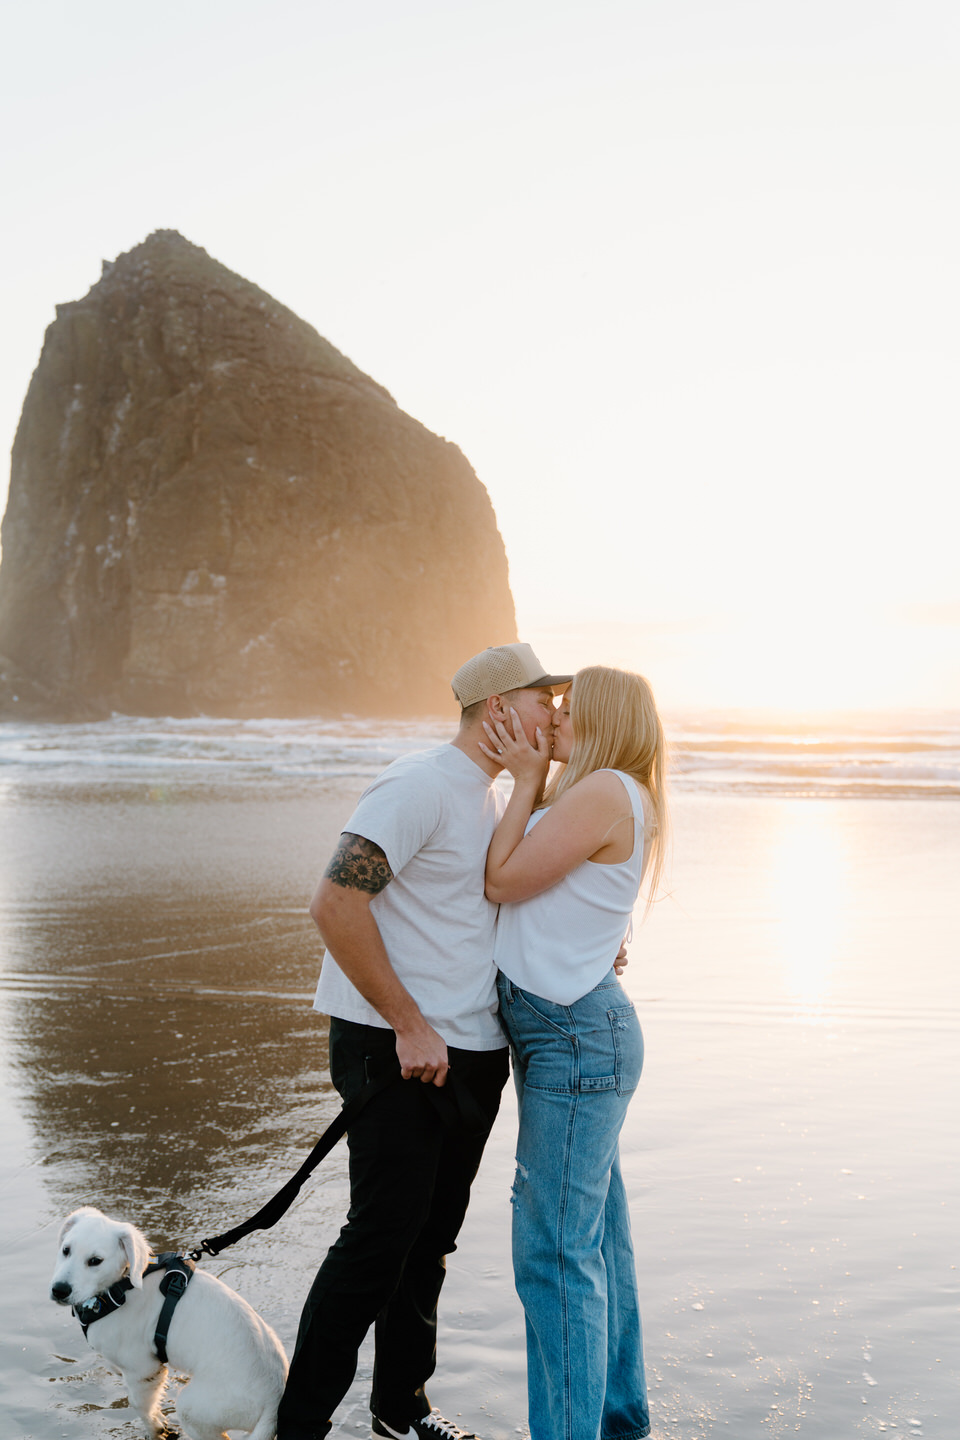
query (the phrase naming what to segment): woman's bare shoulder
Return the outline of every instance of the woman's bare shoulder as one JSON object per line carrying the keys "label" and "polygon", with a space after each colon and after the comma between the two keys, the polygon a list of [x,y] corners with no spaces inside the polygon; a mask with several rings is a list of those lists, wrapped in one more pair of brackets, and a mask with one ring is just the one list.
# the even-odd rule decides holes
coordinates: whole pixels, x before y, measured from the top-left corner
{"label": "woman's bare shoulder", "polygon": [[641,808],[645,818],[649,815],[652,803],[648,790],[642,782],[624,772],[609,770],[599,770],[590,773],[571,787],[567,794],[573,795],[580,791],[587,801],[606,806],[611,806],[621,809],[626,813],[633,813],[632,797],[624,780],[633,781],[640,798]]}
{"label": "woman's bare shoulder", "polygon": [[609,804],[631,809],[624,785],[619,773],[611,770],[596,770],[578,780],[560,799],[578,797],[582,801],[594,803]]}

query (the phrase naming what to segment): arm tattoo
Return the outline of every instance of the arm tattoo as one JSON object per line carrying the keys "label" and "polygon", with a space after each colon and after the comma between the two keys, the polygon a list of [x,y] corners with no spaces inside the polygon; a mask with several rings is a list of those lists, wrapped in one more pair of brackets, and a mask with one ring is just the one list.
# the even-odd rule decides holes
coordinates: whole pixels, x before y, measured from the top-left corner
{"label": "arm tattoo", "polygon": [[340,838],[340,842],[325,872],[325,877],[340,886],[373,895],[379,894],[394,877],[382,848],[364,837],[345,831]]}

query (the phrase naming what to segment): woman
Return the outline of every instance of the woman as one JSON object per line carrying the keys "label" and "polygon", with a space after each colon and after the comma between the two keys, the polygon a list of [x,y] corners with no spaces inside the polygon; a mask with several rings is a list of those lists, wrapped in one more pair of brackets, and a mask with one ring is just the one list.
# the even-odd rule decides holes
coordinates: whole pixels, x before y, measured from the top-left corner
{"label": "woman", "polygon": [[652,694],[643,677],[600,666],[578,671],[554,718],[553,757],[564,766],[539,799],[551,757],[549,738],[538,731],[536,750],[527,743],[520,725],[486,727],[492,748],[480,747],[514,774],[514,790],[488,851],[486,896],[501,903],[496,950],[501,1016],[514,1056],[520,1115],[513,1217],[513,1252],[516,1284],[526,1315],[530,1431],[532,1440],[639,1440],[650,1432],[635,1271],[626,1197],[619,1164],[618,1136],[642,1068],[643,1044],[639,1022],[612,966],[647,870],[653,895],[660,879],[666,829],[663,732]]}

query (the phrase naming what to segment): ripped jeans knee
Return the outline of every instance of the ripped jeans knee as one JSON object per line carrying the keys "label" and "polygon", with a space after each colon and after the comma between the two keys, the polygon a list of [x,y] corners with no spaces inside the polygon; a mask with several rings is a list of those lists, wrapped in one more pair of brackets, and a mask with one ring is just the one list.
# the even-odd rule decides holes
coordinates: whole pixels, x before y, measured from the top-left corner
{"label": "ripped jeans knee", "polygon": [[511,1190],[511,1204],[515,1205],[519,1199],[520,1193],[525,1183],[529,1178],[529,1171],[517,1156],[516,1161],[516,1169],[513,1184]]}

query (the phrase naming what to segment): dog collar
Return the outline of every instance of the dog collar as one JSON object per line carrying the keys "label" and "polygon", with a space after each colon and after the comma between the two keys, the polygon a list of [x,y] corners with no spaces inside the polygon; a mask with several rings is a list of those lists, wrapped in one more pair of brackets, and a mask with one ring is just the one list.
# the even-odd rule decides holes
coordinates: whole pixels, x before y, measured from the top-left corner
{"label": "dog collar", "polygon": [[120,1308],[125,1302],[127,1292],[134,1288],[128,1276],[124,1276],[105,1291],[99,1293],[90,1299],[73,1306],[72,1311],[79,1321],[85,1337],[90,1325]]}

